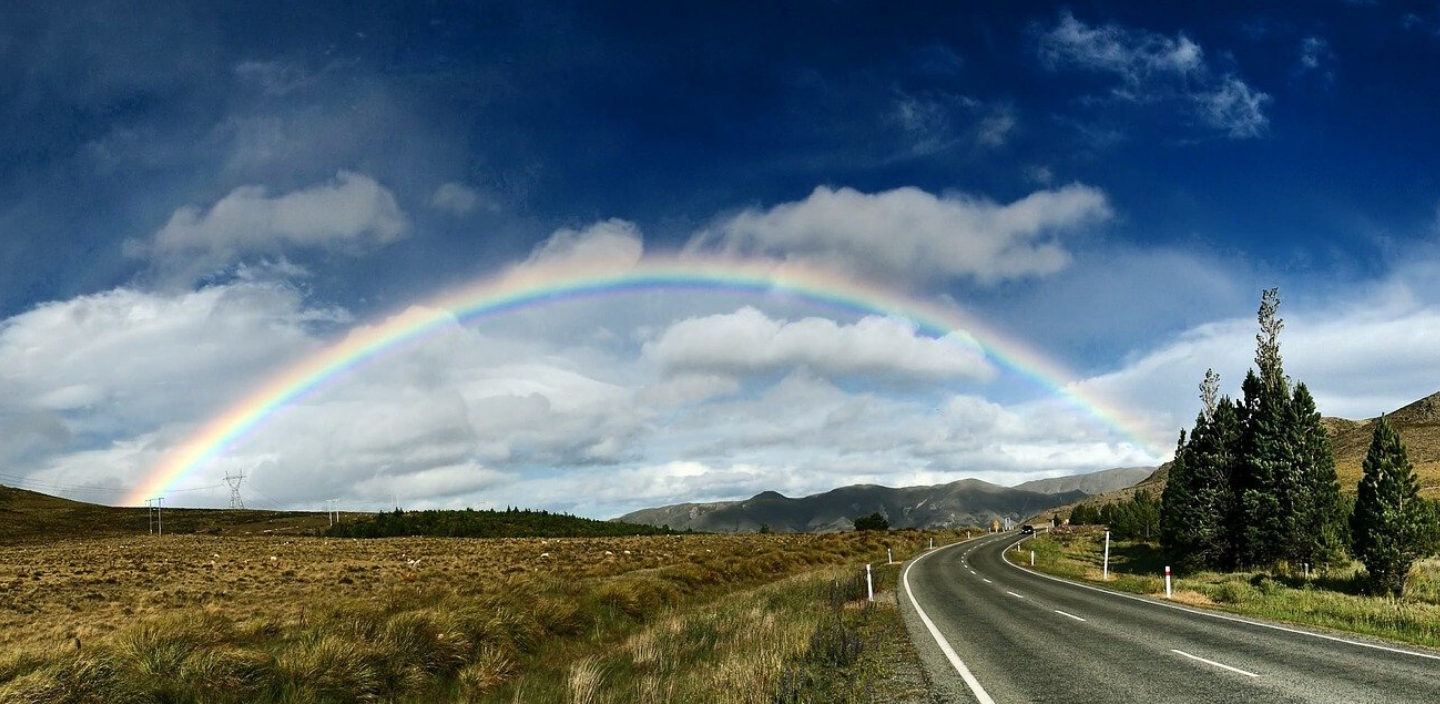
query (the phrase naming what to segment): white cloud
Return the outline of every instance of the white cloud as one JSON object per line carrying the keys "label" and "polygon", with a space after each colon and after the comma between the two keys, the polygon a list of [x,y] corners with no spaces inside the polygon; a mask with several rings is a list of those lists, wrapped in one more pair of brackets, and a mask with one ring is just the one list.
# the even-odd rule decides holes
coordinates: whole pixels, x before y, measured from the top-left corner
{"label": "white cloud", "polygon": [[1005,145],[1009,139],[1017,124],[1017,120],[1012,109],[1002,109],[983,119],[978,127],[978,141],[983,145],[990,147],[1000,147]]}
{"label": "white cloud", "polygon": [[591,225],[582,230],[560,229],[536,246],[522,266],[533,267],[597,266],[629,266],[638,262],[643,253],[643,239],[638,228],[634,223],[619,219],[609,219]]}
{"label": "white cloud", "polygon": [[456,182],[449,182],[439,186],[430,199],[428,204],[434,208],[458,216],[466,215],[482,207],[488,210],[498,210],[498,206],[475,189]]}
{"label": "white cloud", "polygon": [[1268,95],[1254,90],[1243,81],[1232,75],[1227,75],[1221,81],[1219,86],[1214,91],[1196,96],[1206,119],[1211,125],[1226,132],[1230,137],[1238,139],[1258,137],[1263,134],[1268,124],[1268,118],[1264,115],[1263,107],[1270,99]]}
{"label": "white cloud", "polygon": [[1039,51],[1042,62],[1049,68],[1076,68],[1114,74],[1122,80],[1122,86],[1116,89],[1118,94],[1131,99],[1142,99],[1146,86],[1156,80],[1170,80],[1207,72],[1202,48],[1183,34],[1173,39],[1157,33],[1128,29],[1115,24],[1093,27],[1077,19],[1067,11],[1062,16],[1058,25],[1040,37]]}
{"label": "white cloud", "polygon": [[1332,55],[1327,42],[1322,38],[1314,36],[1308,36],[1301,40],[1299,62],[1302,72],[1319,69],[1323,61],[1330,59]]}
{"label": "white cloud", "polygon": [[1202,122],[1234,139],[1254,138],[1262,135],[1269,122],[1263,110],[1271,98],[1233,73],[1222,74],[1211,67],[1201,46],[1182,33],[1173,38],[1158,33],[1111,24],[1094,26],[1083,23],[1066,10],[1056,26],[1040,35],[1038,45],[1041,62],[1051,70],[1072,69],[1112,75],[1120,82],[1111,90],[1114,97],[1127,102],[1144,103],[1178,100],[1192,104]]}
{"label": "white cloud", "polygon": [[310,329],[346,322],[343,311],[306,309],[297,291],[275,284],[245,282],[171,295],[125,288],[43,305],[0,323],[0,376],[14,392],[0,402],[65,413],[79,430],[131,429],[159,422],[173,414],[193,413],[239,390],[277,362],[317,347]]}
{"label": "white cloud", "polygon": [[238,187],[208,209],[192,206],[180,207],[148,243],[127,242],[127,250],[131,255],[149,257],[167,271],[180,271],[181,279],[228,266],[245,256],[278,254],[293,248],[322,248],[358,252],[398,240],[409,231],[409,223],[392,193],[369,176],[342,170],[332,181],[273,197],[264,186]]}
{"label": "white cloud", "polygon": [[1079,183],[1056,189],[1038,191],[1007,205],[959,193],[937,196],[911,186],[869,195],[849,188],[818,187],[804,200],[775,206],[767,210],[749,209],[731,217],[693,239],[687,249],[700,252],[714,247],[724,252],[800,257],[914,285],[918,280],[966,277],[985,284],[1055,272],[1066,266],[1070,256],[1056,239],[1057,235],[1108,221],[1112,212],[1102,191]]}
{"label": "white cloud", "polygon": [[923,337],[908,321],[870,316],[848,326],[824,318],[808,318],[792,322],[772,319],[755,308],[745,307],[733,313],[686,319],[671,326],[644,349],[646,354],[671,371],[735,373],[750,373],[802,365],[829,375],[872,375],[924,379],[966,378],[987,379],[995,373],[976,342],[962,333],[953,333],[942,339]]}
{"label": "white cloud", "polygon": [[[1440,390],[1434,371],[1440,367],[1440,306],[1401,280],[1353,293],[1347,300],[1296,310],[1283,304],[1280,313],[1286,324],[1280,341],[1287,375],[1308,385],[1322,414],[1354,419],[1373,417]],[[1213,368],[1222,376],[1222,392],[1236,398],[1245,372],[1252,367],[1256,321],[1247,315],[1198,325],[1136,356],[1117,371],[1085,381],[1081,388],[1115,400],[1119,406],[1147,410],[1153,430],[1173,442],[1175,432],[1192,424],[1199,405],[1196,386],[1207,368]]]}

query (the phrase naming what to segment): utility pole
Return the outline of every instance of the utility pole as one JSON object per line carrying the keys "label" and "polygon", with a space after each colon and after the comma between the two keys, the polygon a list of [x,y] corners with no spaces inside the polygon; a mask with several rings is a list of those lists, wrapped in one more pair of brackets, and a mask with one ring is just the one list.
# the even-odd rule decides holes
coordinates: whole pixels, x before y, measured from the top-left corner
{"label": "utility pole", "polygon": [[227,471],[225,477],[225,481],[231,489],[230,504],[230,509],[244,509],[243,501],[240,492],[240,486],[245,477],[243,470],[239,474],[233,476]]}

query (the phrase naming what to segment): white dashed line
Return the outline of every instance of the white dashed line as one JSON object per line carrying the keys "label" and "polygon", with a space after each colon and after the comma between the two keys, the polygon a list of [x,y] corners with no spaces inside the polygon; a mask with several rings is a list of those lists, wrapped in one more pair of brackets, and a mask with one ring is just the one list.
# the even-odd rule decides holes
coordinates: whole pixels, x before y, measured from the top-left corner
{"label": "white dashed line", "polygon": [[1021,595],[1012,591],[1007,591],[1006,593],[1012,596],[1018,598],[1023,599],[1025,598]]}
{"label": "white dashed line", "polygon": [[906,594],[920,619],[940,647],[942,652],[962,678],[980,704],[995,704],[992,699],[965,665],[953,648],[944,638],[915,598],[908,579],[908,571],[918,561],[935,553],[929,552],[911,561],[902,572],[902,579]]}
{"label": "white dashed line", "polygon": [[1058,610],[1054,610],[1056,613],[1081,622],[1087,622],[1087,620],[1078,616],[1062,611]]}
{"label": "white dashed line", "polygon": [[983,581],[987,583],[993,583],[992,581],[987,578],[982,578]]}
{"label": "white dashed line", "polygon": [[1176,649],[1171,649],[1172,652],[1197,661],[1250,677],[1255,678],[1259,676],[1257,674],[1246,671],[1227,665],[1196,656]]}

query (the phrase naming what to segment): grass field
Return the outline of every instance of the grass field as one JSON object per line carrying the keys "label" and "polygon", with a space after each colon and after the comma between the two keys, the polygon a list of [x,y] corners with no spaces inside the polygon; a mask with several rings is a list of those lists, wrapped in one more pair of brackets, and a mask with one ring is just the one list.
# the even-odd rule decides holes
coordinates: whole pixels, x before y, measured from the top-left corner
{"label": "grass field", "polygon": [[[0,702],[386,702],[871,701],[855,683],[876,677],[867,655],[822,670],[848,673],[833,683],[805,668],[815,654],[833,651],[825,633],[872,632],[875,643],[894,637],[884,609],[858,609],[852,581],[865,561],[883,561],[887,546],[900,558],[915,554],[932,537],[941,545],[956,534],[896,532],[813,535],[682,536],[578,539],[414,539],[354,540],[316,538],[141,535],[0,544]],[[837,600],[834,591],[849,580],[851,590]],[[881,580],[893,580],[893,569],[880,571]],[[839,697],[848,686],[856,698]]]}
{"label": "grass field", "polygon": [[[1173,599],[1184,604],[1312,627],[1367,635],[1409,644],[1440,648],[1440,559],[1418,562],[1412,571],[1405,596],[1399,599],[1373,597],[1363,594],[1363,569],[1359,564],[1304,576],[1303,568],[1297,573],[1246,572],[1230,573],[1202,572],[1172,579]],[[1036,569],[1054,575],[1101,584],[1103,552],[1103,532],[1097,529],[1040,535],[1024,544],[1024,561],[1012,555],[1012,563],[1028,566],[1028,550],[1036,552]],[[1102,583],[1112,589],[1163,598],[1165,558],[1153,543],[1112,541],[1110,553],[1110,579]]]}

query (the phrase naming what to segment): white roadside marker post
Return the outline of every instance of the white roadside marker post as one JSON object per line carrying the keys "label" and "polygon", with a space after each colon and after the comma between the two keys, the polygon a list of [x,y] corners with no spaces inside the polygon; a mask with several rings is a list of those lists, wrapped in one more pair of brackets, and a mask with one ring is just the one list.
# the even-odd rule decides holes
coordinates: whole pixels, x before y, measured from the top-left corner
{"label": "white roadside marker post", "polygon": [[1171,568],[1167,565],[1164,570],[1164,574],[1166,591],[1166,598],[1169,599],[1172,597],[1171,572]]}
{"label": "white roadside marker post", "polygon": [[1304,563],[1304,575],[1306,580],[1309,581],[1310,571],[1310,567],[1309,563]]}
{"label": "white roadside marker post", "polygon": [[868,601],[874,602],[873,582],[872,579],[870,563],[866,563],[866,570],[867,594]]}
{"label": "white roadside marker post", "polygon": [[929,549],[934,549],[934,540],[932,536],[929,540]]}
{"label": "white roadside marker post", "polygon": [[887,564],[892,564],[894,563],[892,550],[889,548],[887,548]]}
{"label": "white roadside marker post", "polygon": [[1032,549],[1030,552],[1030,566],[1034,567],[1035,561],[1035,553]]}
{"label": "white roadside marker post", "polygon": [[1108,560],[1110,540],[1110,531],[1105,531],[1105,541],[1103,562],[1102,569],[1102,581],[1108,581]]}

